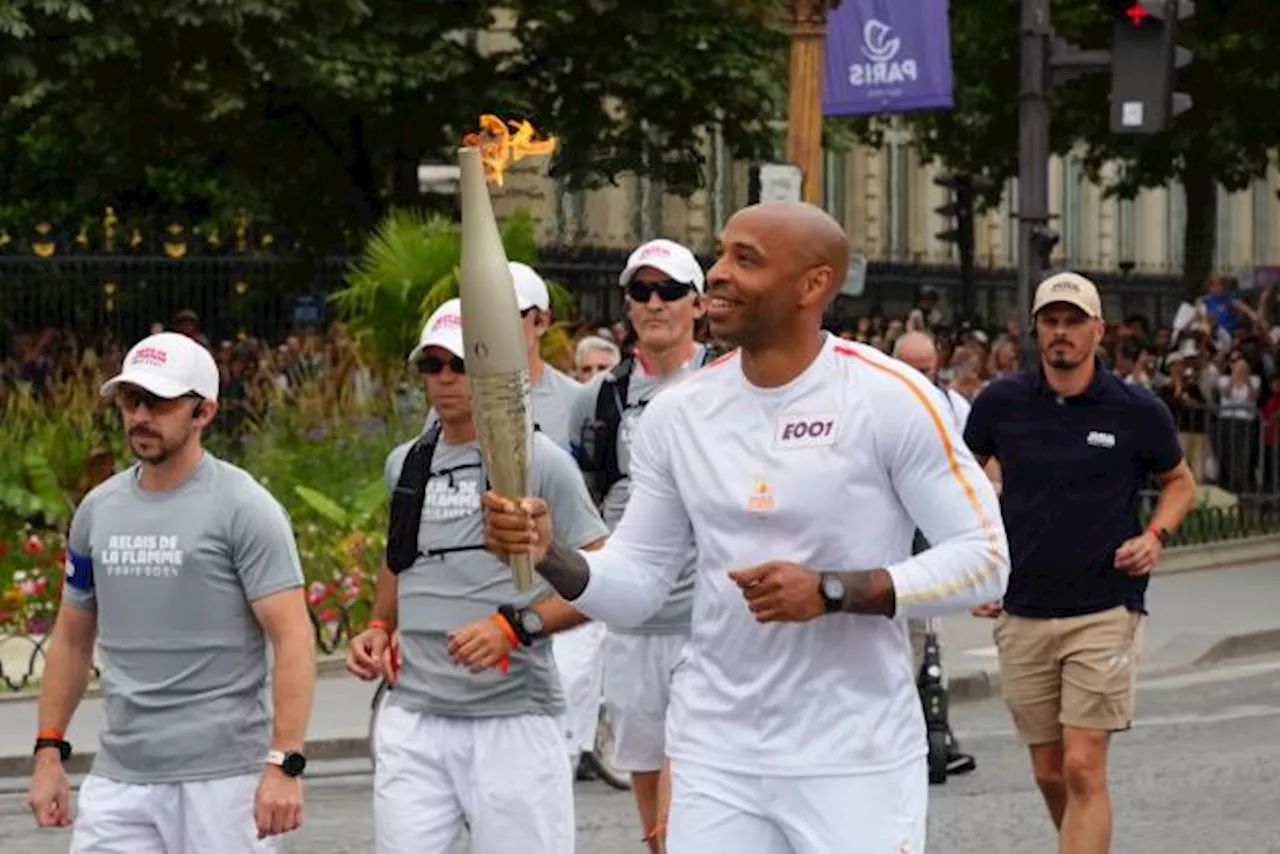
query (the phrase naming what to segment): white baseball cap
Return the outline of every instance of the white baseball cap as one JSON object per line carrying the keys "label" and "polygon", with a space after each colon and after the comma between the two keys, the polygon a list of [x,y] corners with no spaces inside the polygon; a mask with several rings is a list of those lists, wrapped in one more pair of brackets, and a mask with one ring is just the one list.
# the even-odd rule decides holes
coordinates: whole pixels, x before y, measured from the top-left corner
{"label": "white baseball cap", "polygon": [[548,311],[550,307],[550,300],[548,287],[540,275],[528,265],[518,262],[508,262],[517,297],[518,309],[521,313],[535,307],[542,311]]}
{"label": "white baseball cap", "polygon": [[1084,276],[1071,272],[1061,272],[1044,279],[1036,289],[1031,313],[1033,317],[1048,305],[1056,303],[1066,303],[1078,308],[1091,318],[1102,319],[1102,309],[1099,293],[1094,283]]}
{"label": "white baseball cap", "polygon": [[426,348],[433,347],[441,347],[459,358],[465,358],[465,351],[462,328],[461,305],[460,299],[454,298],[445,302],[430,316],[421,333],[419,344],[413,349],[408,358],[409,363],[414,363]]}
{"label": "white baseball cap", "polygon": [[134,385],[162,399],[175,399],[192,393],[210,401],[217,401],[220,383],[219,369],[211,353],[202,345],[186,335],[172,332],[162,332],[144,338],[127,353],[120,373],[103,384],[100,389],[102,396],[108,396],[121,384]]}
{"label": "white baseball cap", "polygon": [[629,256],[626,266],[618,279],[621,286],[627,286],[638,270],[644,267],[651,267],[664,273],[676,281],[694,286],[699,294],[705,291],[705,277],[701,266],[692,251],[680,244],[670,240],[660,238],[644,243]]}

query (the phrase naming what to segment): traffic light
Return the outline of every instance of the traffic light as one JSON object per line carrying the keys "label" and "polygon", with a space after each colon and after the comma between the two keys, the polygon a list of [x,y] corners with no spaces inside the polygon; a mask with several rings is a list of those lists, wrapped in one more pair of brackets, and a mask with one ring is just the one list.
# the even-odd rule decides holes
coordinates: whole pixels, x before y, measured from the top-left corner
{"label": "traffic light", "polygon": [[975,188],[972,175],[964,174],[945,174],[933,178],[933,184],[950,190],[951,196],[947,203],[934,209],[936,213],[950,222],[948,229],[935,235],[939,241],[955,244],[963,262],[966,253],[972,254],[974,247],[974,214]]}
{"label": "traffic light", "polygon": [[1111,55],[1111,131],[1118,134],[1155,134],[1167,130],[1173,118],[1188,109],[1192,103],[1189,95],[1175,91],[1177,71],[1191,61],[1193,54],[1177,45],[1179,21],[1191,16],[1194,10],[1190,0],[1113,0],[1111,7],[1114,13],[1114,34]]}
{"label": "traffic light", "polygon": [[1052,267],[1052,255],[1055,248],[1060,241],[1060,236],[1056,231],[1046,226],[1035,226],[1031,232],[1031,248],[1038,258],[1040,271],[1049,271]]}
{"label": "traffic light", "polygon": [[933,183],[950,191],[950,200],[945,204],[934,209],[936,213],[948,220],[949,228],[935,235],[936,239],[945,243],[954,243],[958,252],[960,267],[960,287],[961,311],[966,318],[972,314],[974,291],[975,213],[975,198],[978,187],[973,176],[968,174],[944,174],[934,178]]}

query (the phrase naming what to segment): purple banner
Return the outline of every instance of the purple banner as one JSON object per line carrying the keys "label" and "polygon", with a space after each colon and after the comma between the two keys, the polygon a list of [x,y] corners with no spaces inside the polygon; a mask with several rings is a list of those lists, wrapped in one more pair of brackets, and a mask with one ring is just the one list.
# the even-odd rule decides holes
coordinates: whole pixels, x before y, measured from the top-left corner
{"label": "purple banner", "polygon": [[902,113],[922,110],[949,109],[954,105],[948,9],[948,0],[844,0],[829,16],[825,52],[824,113],[827,117]]}

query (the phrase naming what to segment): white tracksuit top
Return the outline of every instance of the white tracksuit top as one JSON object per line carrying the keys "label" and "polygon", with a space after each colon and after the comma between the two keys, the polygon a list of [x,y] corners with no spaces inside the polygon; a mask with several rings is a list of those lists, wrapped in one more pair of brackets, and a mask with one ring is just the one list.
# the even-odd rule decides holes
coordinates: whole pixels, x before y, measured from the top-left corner
{"label": "white tracksuit top", "polygon": [[[938,391],[921,373],[873,349],[828,336],[821,353],[802,375],[781,388],[758,388],[746,381],[737,351],[661,392],[649,406],[633,438],[630,499],[619,526],[602,550],[582,553],[590,565],[591,580],[574,605],[594,619],[623,626],[638,625],[658,609],[693,547],[697,561],[691,639],[675,675],[667,724],[669,757],[738,773],[785,776],[874,773],[901,767],[927,753],[922,709],[915,683],[906,619],[963,610],[1002,597],[1009,571],[1008,547],[995,491],[960,436]],[[772,560],[791,561],[819,571],[886,568],[894,580],[898,606],[896,617],[830,614],[802,624],[758,624],[727,572]],[[912,558],[913,532],[918,527],[934,547]]]}

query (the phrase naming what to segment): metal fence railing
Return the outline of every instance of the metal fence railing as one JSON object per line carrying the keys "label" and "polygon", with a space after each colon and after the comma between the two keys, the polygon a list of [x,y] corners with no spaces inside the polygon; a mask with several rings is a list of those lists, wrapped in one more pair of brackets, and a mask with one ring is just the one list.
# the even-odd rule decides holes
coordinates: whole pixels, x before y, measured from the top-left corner
{"label": "metal fence railing", "polygon": [[[1183,394],[1183,390],[1165,386],[1160,392],[1173,414],[1185,458],[1200,487],[1198,503],[1175,536],[1172,545],[1194,545],[1259,535],[1280,533],[1280,412],[1273,403],[1258,407],[1257,389],[1247,382],[1239,387],[1215,385],[1208,393]],[[1154,509],[1157,493],[1153,488],[1144,492],[1143,514],[1149,516]]]}

